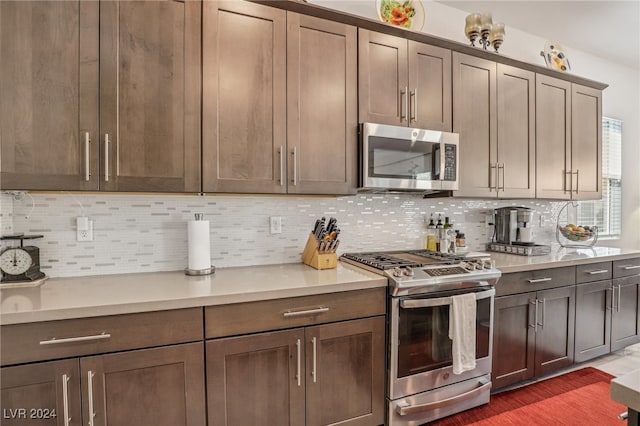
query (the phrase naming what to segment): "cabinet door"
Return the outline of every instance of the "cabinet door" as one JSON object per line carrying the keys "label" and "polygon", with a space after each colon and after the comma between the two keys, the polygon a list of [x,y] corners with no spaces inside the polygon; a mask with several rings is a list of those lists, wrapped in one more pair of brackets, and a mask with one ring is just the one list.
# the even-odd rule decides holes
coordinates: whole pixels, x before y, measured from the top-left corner
{"label": "cabinet door", "polygon": [[614,351],[621,349],[629,345],[640,342],[640,275],[637,275],[616,280],[613,281],[614,289],[614,296],[612,314],[611,350]]}
{"label": "cabinet door", "polygon": [[499,388],[532,378],[534,374],[534,358],[535,342],[534,321],[535,293],[527,293],[518,295],[499,297],[495,299],[494,312],[494,323],[493,346],[492,376],[493,388]]}
{"label": "cabinet door", "polygon": [[419,128],[451,132],[452,128],[451,50],[446,49],[409,40],[408,66],[409,76],[410,126]]}
{"label": "cabinet door", "polygon": [[535,198],[535,73],[501,64],[497,64],[497,115],[498,119],[497,138],[497,175],[498,197],[503,198]]}
{"label": "cabinet door", "polygon": [[575,362],[582,362],[610,352],[611,334],[611,281],[607,280],[576,286],[576,318],[575,341]]}
{"label": "cabinet door", "polygon": [[453,131],[459,133],[460,159],[459,169],[460,173],[459,190],[454,193],[458,196],[477,196],[496,197],[496,180],[497,144],[496,63],[491,61],[453,52]]}
{"label": "cabinet door", "polygon": [[535,376],[541,375],[573,364],[575,327],[575,286],[569,286],[560,288],[542,291],[537,293],[537,312],[538,323],[535,346]]}
{"label": "cabinet door", "polygon": [[536,198],[571,199],[571,178],[570,171],[572,118],[571,109],[571,83],[551,77],[537,74],[536,79]]}
{"label": "cabinet door", "polygon": [[304,330],[299,328],[291,330],[212,340],[206,343],[206,357],[208,408],[208,425],[241,426],[258,426],[305,425],[305,395]]}
{"label": "cabinet door", "polygon": [[602,199],[602,91],[578,85],[572,83],[572,136],[571,169],[574,173],[572,182],[574,190],[573,198],[581,200],[588,199]]}
{"label": "cabinet door", "polygon": [[362,29],[359,29],[358,47],[359,62],[358,66],[359,78],[359,121],[404,126],[408,125],[408,108],[409,104],[407,60],[407,40],[402,38]]}
{"label": "cabinet door", "polygon": [[351,194],[356,192],[357,151],[357,32],[355,27],[312,17],[291,13],[287,14],[287,118],[288,170],[288,193]]}
{"label": "cabinet door", "polygon": [[204,353],[203,343],[186,344],[82,358],[80,362],[82,375],[82,387],[87,398],[83,403],[83,417],[88,420],[94,412],[94,426],[115,425],[180,426],[201,426],[206,425],[204,387]]}
{"label": "cabinet door", "polygon": [[0,91],[2,98],[0,105],[0,179],[1,189],[54,190],[98,190],[98,2],[65,1],[61,2],[41,1],[1,1],[0,7]]}
{"label": "cabinet door", "polygon": [[377,425],[384,423],[384,395],[385,319],[380,317],[309,327],[305,330],[306,344],[306,417],[308,426],[333,424],[356,425]]}
{"label": "cabinet door", "polygon": [[65,420],[73,420],[73,424],[82,424],[80,406],[80,380],[78,358],[44,363],[29,364],[12,367],[5,367],[0,370],[1,378],[1,390],[2,424],[7,426],[32,425],[45,425],[66,426]]}
{"label": "cabinet door", "polygon": [[199,132],[200,120],[200,3],[195,1],[147,1],[101,2],[100,19],[100,69],[101,169],[101,189],[111,191],[151,191],[196,192],[200,190]]}
{"label": "cabinet door", "polygon": [[286,193],[286,11],[242,1],[204,1],[203,6],[203,79],[203,192]]}

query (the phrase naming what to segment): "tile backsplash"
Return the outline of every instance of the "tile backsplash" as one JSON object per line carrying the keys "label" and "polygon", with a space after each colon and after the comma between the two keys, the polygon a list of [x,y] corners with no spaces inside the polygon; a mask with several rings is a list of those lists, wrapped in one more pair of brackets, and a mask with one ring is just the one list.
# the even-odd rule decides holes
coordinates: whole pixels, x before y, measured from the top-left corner
{"label": "tile backsplash", "polygon": [[[485,216],[495,208],[510,205],[520,205],[535,208],[534,239],[539,243],[553,242],[556,214],[564,203],[536,200],[518,200],[500,201],[465,199],[423,199],[420,195],[404,194],[362,194],[347,197],[237,196],[79,194],[63,193],[40,193],[17,197],[2,193],[0,200],[0,227],[3,235],[11,233],[41,234],[45,237],[34,242],[40,247],[42,270],[52,277],[180,270],[187,266],[187,221],[192,219],[195,213],[204,213],[204,219],[210,221],[210,232],[212,265],[222,267],[300,262],[300,256],[315,220],[321,216],[337,218],[341,229],[339,253],[352,251],[423,248],[426,231],[425,219],[431,214],[449,216],[455,228],[465,233],[469,250],[483,250],[494,229],[485,224]],[[90,242],[76,242],[76,216],[87,216],[94,221],[94,240]],[[282,216],[282,234],[269,234],[269,216]]]}

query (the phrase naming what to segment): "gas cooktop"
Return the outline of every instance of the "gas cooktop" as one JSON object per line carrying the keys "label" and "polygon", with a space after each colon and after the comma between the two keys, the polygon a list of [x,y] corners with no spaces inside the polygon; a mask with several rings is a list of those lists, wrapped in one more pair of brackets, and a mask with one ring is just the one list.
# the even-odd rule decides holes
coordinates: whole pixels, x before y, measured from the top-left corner
{"label": "gas cooktop", "polygon": [[408,250],[402,251],[351,253],[341,255],[340,260],[385,276],[390,279],[390,284],[393,289],[392,295],[437,291],[455,287],[494,284],[501,275],[500,271],[496,269],[493,262],[488,254],[478,257],[470,257],[454,254],[449,254],[424,250]]}

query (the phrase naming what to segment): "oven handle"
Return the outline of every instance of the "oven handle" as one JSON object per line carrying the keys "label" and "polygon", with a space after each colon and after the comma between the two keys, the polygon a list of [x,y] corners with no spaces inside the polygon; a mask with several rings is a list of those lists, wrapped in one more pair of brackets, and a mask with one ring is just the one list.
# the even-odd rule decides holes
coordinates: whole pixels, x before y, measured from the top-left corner
{"label": "oven handle", "polygon": [[[405,299],[400,301],[400,307],[407,309],[416,308],[421,308],[448,305],[452,304],[452,297],[443,297],[441,298],[413,299]],[[492,289],[476,293],[476,300],[484,299],[491,297],[495,295],[495,290],[493,287]]]}
{"label": "oven handle", "polygon": [[492,383],[481,377],[478,384],[481,385],[472,390],[450,398],[424,404],[416,405],[410,405],[406,402],[402,405],[398,404],[395,409],[396,413],[402,416],[419,413],[431,410],[447,407],[457,403],[461,401],[473,398],[492,387]]}

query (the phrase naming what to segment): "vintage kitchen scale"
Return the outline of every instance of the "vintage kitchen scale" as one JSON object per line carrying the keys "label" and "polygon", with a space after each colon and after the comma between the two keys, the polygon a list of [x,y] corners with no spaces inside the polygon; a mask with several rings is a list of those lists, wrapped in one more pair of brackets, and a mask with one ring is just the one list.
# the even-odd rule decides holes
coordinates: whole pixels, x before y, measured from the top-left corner
{"label": "vintage kitchen scale", "polygon": [[9,247],[4,250],[0,253],[0,270],[1,274],[0,287],[9,287],[32,286],[40,285],[47,277],[40,269],[39,247],[32,245],[24,245],[25,240],[32,240],[42,238],[44,235],[32,235],[16,234],[0,237],[0,240],[20,241],[19,246]]}

